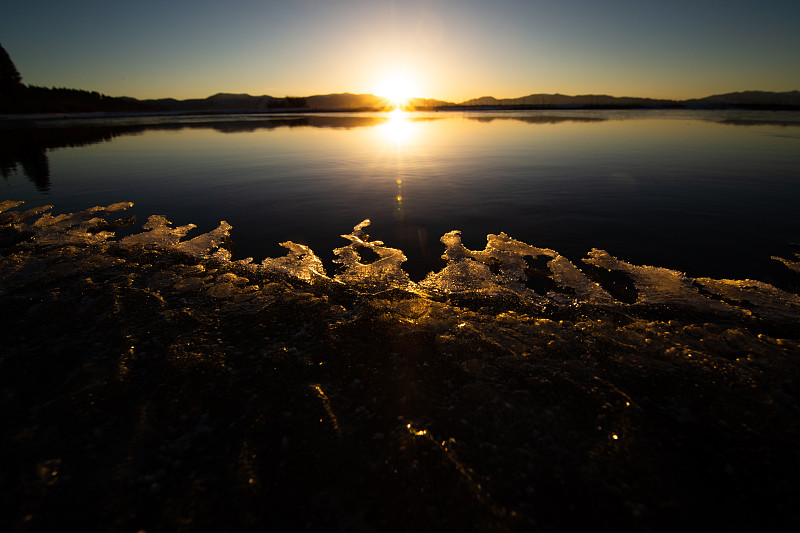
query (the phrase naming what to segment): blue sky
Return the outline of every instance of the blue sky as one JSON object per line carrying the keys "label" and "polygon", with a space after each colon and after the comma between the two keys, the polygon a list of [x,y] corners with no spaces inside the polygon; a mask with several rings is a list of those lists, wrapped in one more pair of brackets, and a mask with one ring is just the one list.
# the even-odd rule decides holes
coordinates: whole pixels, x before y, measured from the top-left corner
{"label": "blue sky", "polygon": [[281,1],[140,1],[128,4],[90,1],[71,4],[49,0],[4,0],[0,13],[0,42],[12,57],[26,84],[81,88],[116,96],[194,98],[224,92],[285,96],[345,92],[381,92],[387,84],[400,83],[414,95],[456,101],[486,95],[514,97],[535,93],[594,94],[683,98],[751,89],[781,91],[800,89],[800,4],[797,0],[730,1],[706,0],[638,1],[532,0]]}

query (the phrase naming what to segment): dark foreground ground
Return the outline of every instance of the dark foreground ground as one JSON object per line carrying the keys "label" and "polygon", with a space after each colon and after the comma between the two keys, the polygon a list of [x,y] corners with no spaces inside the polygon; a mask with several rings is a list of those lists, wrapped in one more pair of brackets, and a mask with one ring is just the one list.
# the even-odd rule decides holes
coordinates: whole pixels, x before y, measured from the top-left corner
{"label": "dark foreground ground", "polygon": [[399,290],[365,291],[330,282],[307,283],[287,276],[173,251],[113,247],[106,243],[31,244],[30,235],[6,224],[0,234],[0,491],[1,531],[470,531],[799,531],[798,488],[800,481],[800,332],[795,319],[763,320],[675,305],[536,305],[511,296],[430,298]]}

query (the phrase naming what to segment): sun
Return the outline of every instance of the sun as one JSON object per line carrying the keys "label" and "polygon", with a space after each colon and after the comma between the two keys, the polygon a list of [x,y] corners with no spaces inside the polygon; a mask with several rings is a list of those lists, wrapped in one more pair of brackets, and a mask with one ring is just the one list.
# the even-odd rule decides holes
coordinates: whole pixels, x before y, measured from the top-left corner
{"label": "sun", "polygon": [[397,71],[386,74],[376,86],[375,94],[388,99],[392,107],[396,109],[401,109],[408,105],[409,99],[419,96],[417,83],[407,73],[400,71]]}

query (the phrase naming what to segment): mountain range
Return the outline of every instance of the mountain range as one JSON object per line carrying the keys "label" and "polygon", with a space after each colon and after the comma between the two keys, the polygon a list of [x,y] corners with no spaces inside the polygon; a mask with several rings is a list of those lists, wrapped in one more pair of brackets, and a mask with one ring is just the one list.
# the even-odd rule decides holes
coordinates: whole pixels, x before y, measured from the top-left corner
{"label": "mountain range", "polygon": [[[147,100],[138,100],[130,98],[123,98],[127,101],[143,104],[170,111],[221,111],[240,110],[263,111],[294,110],[364,110],[387,109],[393,107],[389,99],[371,94],[361,94],[341,93],[300,97],[288,97],[280,98],[267,95],[257,96],[242,94],[219,93],[204,99],[177,100],[172,98]],[[429,108],[453,105],[452,103],[439,100],[415,98],[409,101],[408,108]]]}
{"label": "mountain range", "polygon": [[[630,97],[617,97],[605,95],[590,95],[534,94],[517,98],[496,99],[490,95],[457,103],[433,99],[411,98],[405,107],[412,109],[515,108],[743,108],[800,109],[800,91],[778,92],[747,91],[715,95],[698,99],[672,100]],[[177,100],[172,99],[137,100],[128,97],[124,99],[167,111],[259,111],[304,110],[314,111],[331,110],[371,110],[392,108],[388,99],[370,94],[358,94],[344,93],[298,97],[253,96],[246,94],[219,93],[204,99]]]}
{"label": "mountain range", "polygon": [[[71,89],[51,89],[22,85],[14,94],[0,96],[0,113],[10,115],[42,113],[90,113],[94,112],[157,113],[216,113],[354,111],[388,110],[394,108],[389,99],[371,94],[342,93],[296,97],[253,96],[248,94],[219,93],[202,99],[179,100],[172,98],[141,100],[128,97],[110,97],[94,92]],[[403,108],[411,110],[552,109],[596,109],[653,108],[725,109],[730,108],[800,110],[800,91],[778,92],[746,91],[711,96],[699,99],[674,100],[596,95],[533,94],[517,98],[498,99],[489,95],[456,103],[433,99],[411,98]]]}

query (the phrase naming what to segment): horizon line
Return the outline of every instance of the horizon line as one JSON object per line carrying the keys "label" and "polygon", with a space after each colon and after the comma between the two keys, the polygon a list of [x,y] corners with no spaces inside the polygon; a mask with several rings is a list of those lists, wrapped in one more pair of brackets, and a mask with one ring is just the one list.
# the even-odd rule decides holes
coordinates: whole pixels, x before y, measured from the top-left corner
{"label": "horizon line", "polygon": [[[706,94],[705,96],[686,98],[662,98],[647,96],[640,96],[626,95],[620,96],[604,93],[589,93],[571,94],[558,92],[550,93],[529,93],[521,96],[501,97],[488,94],[465,99],[460,102],[425,96],[415,96],[409,97],[405,100],[433,100],[450,104],[457,104],[485,98],[492,98],[496,100],[512,100],[534,96],[560,96],[573,98],[582,97],[605,97],[622,99],[627,98],[671,102],[682,102],[707,98],[714,96],[723,96],[752,93],[771,94],[777,95],[800,92],[800,89],[792,89],[784,91],[774,91],[759,89],[746,89],[720,93]],[[355,92],[346,90],[339,92],[331,92],[310,94],[301,96],[289,94],[281,97],[266,93],[260,94],[252,94],[248,92],[235,92],[219,91],[203,97],[178,98],[171,96],[148,98],[135,97],[127,95],[114,96],[114,98],[125,98],[143,101],[174,100],[178,101],[197,100],[203,100],[218,96],[245,96],[254,98],[265,97],[278,99],[293,98],[308,98],[324,96],[338,96],[342,95],[367,96],[389,100],[391,98],[368,92]]]}

